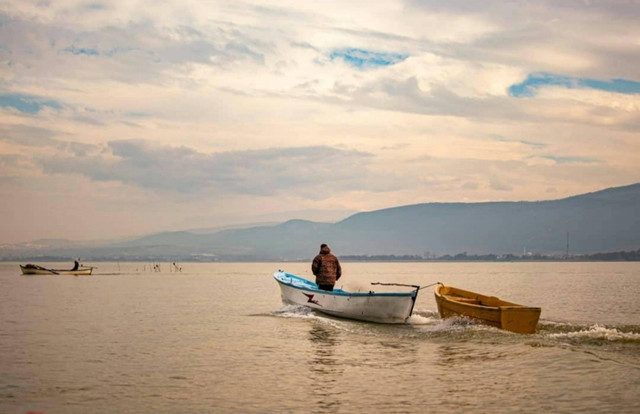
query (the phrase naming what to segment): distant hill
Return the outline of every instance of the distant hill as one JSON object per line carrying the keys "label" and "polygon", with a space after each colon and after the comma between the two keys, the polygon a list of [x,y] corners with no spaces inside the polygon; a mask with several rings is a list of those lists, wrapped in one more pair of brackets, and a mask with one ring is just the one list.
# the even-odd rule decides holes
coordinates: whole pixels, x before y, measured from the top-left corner
{"label": "distant hill", "polygon": [[337,255],[440,255],[464,252],[471,254],[522,254],[523,251],[561,256],[566,252],[568,236],[570,254],[583,254],[640,249],[640,183],[556,200],[532,202],[432,203],[411,205],[358,213],[336,223],[321,223],[304,220],[291,220],[280,224],[228,229],[212,232],[172,232],[155,234],[132,240],[101,245],[80,246],[76,243],[56,242],[47,247],[41,240],[37,248],[11,246],[0,249],[0,255],[6,259],[39,255],[126,260],[157,259],[246,260],[307,260],[315,255],[321,243],[327,242]]}
{"label": "distant hill", "polygon": [[[379,253],[394,251],[405,254],[418,254],[428,251],[436,254],[467,252],[476,254],[491,253],[521,253],[525,250],[535,252],[552,253],[565,252],[568,232],[570,253],[583,253],[632,249],[640,248],[640,183],[630,186],[610,189],[554,201],[526,202],[450,203],[432,203],[407,206],[356,214],[335,225],[341,235],[350,235],[350,243],[357,242],[354,254]],[[334,244],[337,248],[353,250],[338,237]]]}

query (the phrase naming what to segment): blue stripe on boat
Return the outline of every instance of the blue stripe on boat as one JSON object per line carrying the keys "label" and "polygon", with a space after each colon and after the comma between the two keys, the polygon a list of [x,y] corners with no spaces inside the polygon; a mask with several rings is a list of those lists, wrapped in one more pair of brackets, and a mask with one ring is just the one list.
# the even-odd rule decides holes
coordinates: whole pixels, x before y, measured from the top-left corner
{"label": "blue stripe on boat", "polygon": [[328,295],[345,296],[350,296],[354,297],[363,296],[371,296],[404,297],[410,297],[415,296],[415,290],[410,292],[348,292],[341,289],[335,289],[331,291],[320,290],[316,283],[310,281],[299,276],[284,272],[278,272],[274,274],[274,278],[281,283],[298,289],[320,293]]}

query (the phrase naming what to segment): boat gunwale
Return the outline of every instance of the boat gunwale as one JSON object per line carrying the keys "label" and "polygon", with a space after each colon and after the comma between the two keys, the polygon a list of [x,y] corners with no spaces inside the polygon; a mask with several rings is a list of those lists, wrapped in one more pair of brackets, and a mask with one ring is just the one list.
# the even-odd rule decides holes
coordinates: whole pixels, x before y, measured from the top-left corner
{"label": "boat gunwale", "polygon": [[32,268],[25,265],[19,264],[19,266],[23,275],[64,275],[87,276],[92,275],[94,267],[88,267],[76,269],[60,269],[38,268]]}
{"label": "boat gunwale", "polygon": [[[435,298],[448,302],[467,307],[485,310],[496,310],[517,309],[540,310],[542,309],[540,307],[528,306],[505,301],[497,297],[493,296],[491,297],[451,286],[439,283],[434,290]],[[449,295],[441,293],[440,289],[445,287],[456,290],[460,292],[468,293],[472,295],[476,295],[478,298],[479,304],[470,303],[456,300]],[[504,304],[495,306],[483,304],[479,297],[492,298]],[[460,296],[460,298],[465,298],[464,296]]]}
{"label": "boat gunwale", "polygon": [[[285,272],[278,272],[273,275],[275,280],[279,283],[292,288],[305,291],[336,296],[353,297],[403,297],[412,298],[416,296],[417,290],[413,290],[408,292],[350,292],[340,289],[336,289],[332,291],[321,290],[313,285],[317,286],[316,284],[306,279],[296,275]],[[292,280],[297,280],[302,282],[306,286],[303,286],[293,283]],[[291,280],[289,282],[278,276],[283,275]]]}

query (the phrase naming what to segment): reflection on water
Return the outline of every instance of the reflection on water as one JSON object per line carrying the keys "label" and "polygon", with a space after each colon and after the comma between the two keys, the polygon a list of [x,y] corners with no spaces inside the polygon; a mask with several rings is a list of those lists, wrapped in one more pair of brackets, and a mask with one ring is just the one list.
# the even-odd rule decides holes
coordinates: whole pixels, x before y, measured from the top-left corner
{"label": "reflection on water", "polygon": [[494,348],[479,350],[463,344],[449,344],[438,347],[438,359],[436,363],[446,368],[462,368],[468,365],[472,366],[480,363],[484,363],[499,360],[508,357],[514,357],[513,349],[509,353]]}
{"label": "reflection on water", "polygon": [[416,342],[402,337],[396,337],[378,341],[377,343],[377,347],[371,350],[374,358],[379,359],[377,365],[384,368],[401,368],[413,366],[419,361]]}
{"label": "reflection on water", "polygon": [[468,350],[462,347],[457,345],[452,344],[450,345],[443,345],[438,348],[438,354],[439,358],[436,363],[446,368],[455,368],[463,364],[465,361],[469,361],[469,358],[467,354]]}
{"label": "reflection on water", "polygon": [[319,321],[313,321],[309,333],[309,339],[312,346],[312,352],[309,366],[311,374],[312,384],[312,394],[317,403],[318,413],[335,413],[339,411],[342,391],[339,388],[338,382],[344,371],[343,365],[339,363],[338,357],[336,355],[336,348],[340,342],[339,333],[336,329],[325,324]]}

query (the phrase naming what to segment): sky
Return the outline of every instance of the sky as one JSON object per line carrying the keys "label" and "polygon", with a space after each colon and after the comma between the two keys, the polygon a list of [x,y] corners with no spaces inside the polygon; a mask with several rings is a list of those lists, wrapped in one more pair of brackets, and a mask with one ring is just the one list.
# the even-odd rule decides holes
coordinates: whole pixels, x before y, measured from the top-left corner
{"label": "sky", "polygon": [[173,0],[163,2],[126,0],[0,0],[0,215],[0,243],[19,243],[43,238],[112,239],[151,233],[303,218],[331,223],[355,212],[419,203],[549,200],[640,182],[640,2],[611,0],[467,1],[261,1]]}

